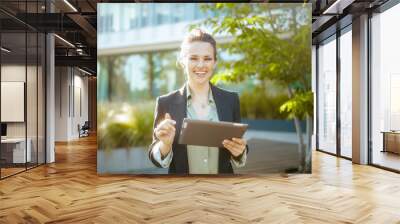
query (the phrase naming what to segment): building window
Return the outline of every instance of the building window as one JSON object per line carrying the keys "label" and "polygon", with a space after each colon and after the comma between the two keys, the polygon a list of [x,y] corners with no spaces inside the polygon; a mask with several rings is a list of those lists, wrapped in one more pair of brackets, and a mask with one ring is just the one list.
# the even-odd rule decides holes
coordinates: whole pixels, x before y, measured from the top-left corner
{"label": "building window", "polygon": [[99,32],[101,33],[112,32],[114,30],[113,27],[113,15],[101,15],[99,21]]}
{"label": "building window", "polygon": [[372,60],[371,85],[371,111],[372,163],[378,165],[397,170],[400,170],[400,102],[399,98],[400,94],[400,64],[398,60],[398,52],[400,52],[400,46],[399,44],[400,34],[396,28],[400,19],[400,4],[399,4],[382,13],[374,15],[371,19],[372,31],[372,43],[371,56]]}
{"label": "building window", "polygon": [[187,7],[187,5],[181,4],[173,4],[172,6],[174,13],[172,13],[172,22],[175,23],[181,22],[185,20],[185,14],[184,12]]}
{"label": "building window", "polygon": [[164,4],[166,5],[162,5],[155,7],[155,11],[156,23],[155,25],[160,25],[164,24],[169,23],[169,15],[174,13],[171,12],[169,12],[173,10],[173,9],[170,10],[170,5]]}
{"label": "building window", "polygon": [[340,148],[341,156],[344,156],[350,158],[352,157],[352,37],[351,26],[341,32],[343,33],[340,38],[340,137]]}
{"label": "building window", "polygon": [[319,66],[318,71],[318,106],[319,104],[318,113],[318,145],[319,149],[328,152],[332,153],[336,153],[336,73],[336,36],[333,36],[328,40],[320,45],[318,49],[318,62]]}
{"label": "building window", "polygon": [[145,27],[150,25],[150,13],[151,9],[150,6],[152,5],[148,4],[142,4],[141,7],[140,25],[140,27]]}

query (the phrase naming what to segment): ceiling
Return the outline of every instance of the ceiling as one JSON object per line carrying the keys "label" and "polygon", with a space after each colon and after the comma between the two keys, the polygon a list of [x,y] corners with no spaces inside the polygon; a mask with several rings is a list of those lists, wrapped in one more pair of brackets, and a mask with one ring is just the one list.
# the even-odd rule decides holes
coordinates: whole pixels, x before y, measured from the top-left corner
{"label": "ceiling", "polygon": [[[96,29],[97,25],[96,5],[98,1],[94,0],[48,0],[46,5],[46,0],[36,1],[0,0],[0,21],[2,33],[2,44],[13,51],[7,54],[7,60],[16,62],[18,58],[24,58],[23,56],[28,55],[27,59],[32,57],[37,49],[35,44],[29,42],[25,51],[25,29],[29,32],[51,32],[57,34],[55,38],[55,60],[56,66],[77,66],[96,75],[97,45]],[[37,35],[28,35],[27,36],[28,41],[37,42],[30,39]],[[40,44],[39,47],[44,47]]]}
{"label": "ceiling", "polygon": [[358,16],[363,13],[374,12],[380,7],[391,0],[311,0],[312,6],[312,30],[313,44],[318,44],[321,40],[325,39],[333,34],[339,29],[339,30],[343,28],[352,23],[352,19]]}

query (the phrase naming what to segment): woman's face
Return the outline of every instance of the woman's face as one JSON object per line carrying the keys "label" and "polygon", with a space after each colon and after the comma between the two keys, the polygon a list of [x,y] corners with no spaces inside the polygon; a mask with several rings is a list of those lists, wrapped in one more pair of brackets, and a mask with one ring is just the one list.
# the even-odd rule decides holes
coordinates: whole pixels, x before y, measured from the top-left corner
{"label": "woman's face", "polygon": [[195,41],[197,42],[188,43],[186,47],[186,51],[182,62],[184,67],[185,73],[187,74],[189,82],[200,85],[208,83],[212,76],[214,68],[216,62],[214,56],[214,50],[211,44],[206,42]]}

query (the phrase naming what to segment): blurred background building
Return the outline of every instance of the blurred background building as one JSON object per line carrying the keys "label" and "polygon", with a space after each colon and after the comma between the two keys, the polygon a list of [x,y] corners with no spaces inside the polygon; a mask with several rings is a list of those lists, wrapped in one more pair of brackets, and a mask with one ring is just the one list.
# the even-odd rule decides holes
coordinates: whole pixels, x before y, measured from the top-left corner
{"label": "blurred background building", "polygon": [[[206,13],[200,10],[199,4],[177,4],[163,4],[159,5],[151,4],[103,4],[99,5],[99,11],[98,66],[101,73],[99,83],[100,86],[98,96],[99,101],[113,98],[113,94],[119,94],[113,99],[118,100],[125,100],[126,98],[138,100],[142,98],[152,98],[180,87],[184,81],[184,77],[182,73],[175,64],[180,44],[188,30],[188,26],[194,22],[206,17]],[[118,89],[121,89],[122,93],[112,90],[113,86],[108,81],[111,76],[119,77],[125,81],[118,81]],[[130,96],[125,92],[128,88],[131,93]]]}

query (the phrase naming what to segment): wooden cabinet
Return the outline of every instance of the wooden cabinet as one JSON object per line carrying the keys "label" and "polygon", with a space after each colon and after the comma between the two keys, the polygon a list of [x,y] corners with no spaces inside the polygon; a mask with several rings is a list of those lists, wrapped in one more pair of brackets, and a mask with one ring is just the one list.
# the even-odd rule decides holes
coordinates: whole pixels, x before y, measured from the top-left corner
{"label": "wooden cabinet", "polygon": [[382,132],[383,134],[383,152],[390,152],[400,154],[400,132]]}

